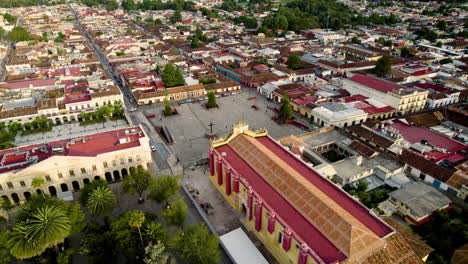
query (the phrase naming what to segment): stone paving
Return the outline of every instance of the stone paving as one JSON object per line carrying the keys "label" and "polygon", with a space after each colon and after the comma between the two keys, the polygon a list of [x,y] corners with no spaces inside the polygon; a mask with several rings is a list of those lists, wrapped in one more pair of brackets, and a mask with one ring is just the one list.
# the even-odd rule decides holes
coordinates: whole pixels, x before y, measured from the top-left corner
{"label": "stone paving", "polygon": [[242,228],[270,264],[278,263],[263,245],[261,241],[250,231],[246,227],[246,223],[243,221],[244,217],[241,212],[234,210],[217,189],[213,186],[208,177],[209,170],[207,165],[203,166],[198,166],[191,169],[186,169],[185,172],[184,177],[181,182],[189,189],[193,189],[199,191],[198,199],[200,203],[208,202],[212,205],[214,209],[210,211],[207,217],[211,224],[215,229],[219,236],[225,234],[238,228]]}
{"label": "stone paving", "polygon": [[[175,143],[169,146],[177,156],[181,163],[185,166],[208,156],[207,150],[209,145],[209,141],[206,135],[210,132],[209,124],[213,121],[213,132],[218,136],[224,137],[228,135],[233,125],[240,121],[248,123],[251,129],[267,128],[270,136],[274,138],[278,138],[294,134],[301,134],[305,132],[304,130],[292,125],[280,125],[271,119],[277,114],[266,107],[268,106],[278,108],[278,105],[265,99],[262,95],[257,94],[255,90],[245,88],[242,94],[218,98],[217,102],[220,108],[208,110],[204,109],[200,103],[189,103],[175,106],[179,113],[178,115],[169,117],[161,117],[161,111],[165,107],[161,104],[141,106],[139,108],[147,115],[154,114],[155,118],[149,119],[153,126],[166,126],[172,135]],[[304,124],[309,125],[306,119],[298,120]],[[256,105],[259,109],[257,112],[251,105]],[[251,97],[257,97],[253,100],[247,100]]]}
{"label": "stone paving", "polygon": [[76,137],[89,134],[113,130],[127,127],[129,126],[126,120],[117,120],[113,121],[108,121],[101,123],[93,124],[85,126],[80,126],[78,122],[54,126],[50,132],[40,133],[23,136],[19,134],[16,136],[14,144],[19,146],[26,145],[43,143],[55,140],[68,139],[66,138]]}

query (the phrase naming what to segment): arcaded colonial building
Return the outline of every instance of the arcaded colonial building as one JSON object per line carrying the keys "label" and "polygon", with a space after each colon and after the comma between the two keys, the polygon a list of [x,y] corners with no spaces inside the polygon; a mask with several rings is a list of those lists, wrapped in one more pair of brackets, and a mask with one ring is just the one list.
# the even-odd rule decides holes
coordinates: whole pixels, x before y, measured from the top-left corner
{"label": "arcaded colonial building", "polygon": [[212,141],[209,153],[210,180],[223,195],[233,208],[242,212],[247,226],[264,245],[279,263],[289,264],[294,263],[304,264],[321,263],[400,263],[413,264],[422,262],[401,235],[349,195],[324,177],[320,175],[293,154],[269,137],[266,130],[251,131],[246,124],[240,123],[235,125],[230,136]]}
{"label": "arcaded colonial building", "polygon": [[[29,198],[34,193],[44,192],[54,196],[59,192],[72,191],[78,190],[94,179],[105,179],[109,182],[117,181],[128,175],[131,169],[140,166],[146,168],[151,161],[151,151],[149,147],[149,139],[141,127],[131,127],[123,129],[115,130],[41,144],[32,145],[4,150],[0,151],[0,196],[5,197],[16,203]],[[31,183],[34,178],[43,178],[47,185],[42,190],[32,188]]]}

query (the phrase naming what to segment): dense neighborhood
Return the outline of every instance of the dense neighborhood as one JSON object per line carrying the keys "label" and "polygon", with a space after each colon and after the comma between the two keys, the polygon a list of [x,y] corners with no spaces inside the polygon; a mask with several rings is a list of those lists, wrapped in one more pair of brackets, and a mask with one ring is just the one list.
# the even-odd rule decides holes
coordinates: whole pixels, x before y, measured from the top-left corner
{"label": "dense neighborhood", "polygon": [[10,0],[0,4],[0,263],[195,263],[237,263],[362,264],[401,263],[457,264],[468,263],[468,5],[464,1],[250,0],[169,0]]}

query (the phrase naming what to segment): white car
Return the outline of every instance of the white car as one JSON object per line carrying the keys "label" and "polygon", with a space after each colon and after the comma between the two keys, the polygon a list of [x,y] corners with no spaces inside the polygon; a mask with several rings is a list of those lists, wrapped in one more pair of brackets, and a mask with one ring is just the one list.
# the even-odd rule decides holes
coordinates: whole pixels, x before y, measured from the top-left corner
{"label": "white car", "polygon": [[153,152],[157,150],[156,149],[155,146],[151,145],[150,146],[150,147]]}

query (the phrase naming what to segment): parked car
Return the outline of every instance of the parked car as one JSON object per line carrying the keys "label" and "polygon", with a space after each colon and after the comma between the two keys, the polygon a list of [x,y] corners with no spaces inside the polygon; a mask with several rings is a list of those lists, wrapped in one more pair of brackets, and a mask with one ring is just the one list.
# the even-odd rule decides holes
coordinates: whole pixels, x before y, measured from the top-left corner
{"label": "parked car", "polygon": [[157,150],[156,149],[155,146],[151,145],[150,146],[150,147],[153,152]]}
{"label": "parked car", "polygon": [[150,114],[150,115],[145,116],[148,118],[155,118],[155,115],[154,114]]}
{"label": "parked car", "polygon": [[260,110],[258,109],[260,108],[255,105],[250,106],[257,111]]}

